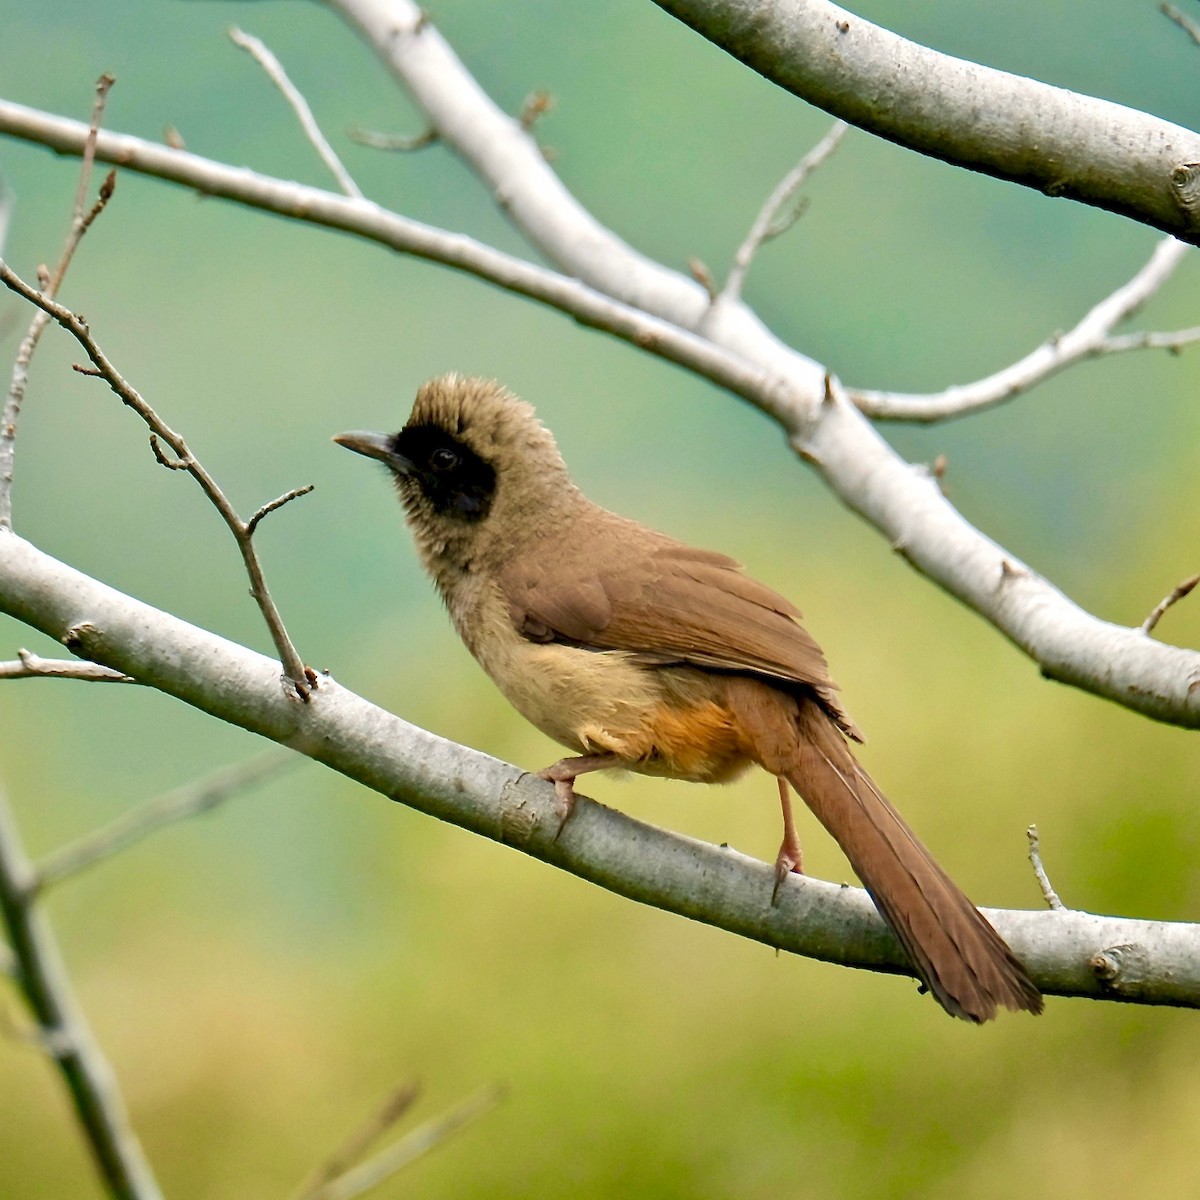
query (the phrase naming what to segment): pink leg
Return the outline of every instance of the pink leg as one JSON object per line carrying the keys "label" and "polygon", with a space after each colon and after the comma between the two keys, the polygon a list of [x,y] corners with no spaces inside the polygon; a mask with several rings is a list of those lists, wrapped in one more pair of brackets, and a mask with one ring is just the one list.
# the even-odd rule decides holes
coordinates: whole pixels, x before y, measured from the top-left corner
{"label": "pink leg", "polygon": [[577,776],[594,771],[621,766],[621,760],[617,755],[607,752],[583,756],[565,758],[538,772],[538,776],[554,783],[556,796],[556,810],[560,818],[560,831],[572,812],[575,798],[574,781]]}
{"label": "pink leg", "polygon": [[788,781],[780,775],[777,780],[784,825],[784,835],[775,864],[775,883],[772,894],[772,905],[776,904],[779,890],[789,873],[803,874],[802,850],[798,833],[796,831]]}

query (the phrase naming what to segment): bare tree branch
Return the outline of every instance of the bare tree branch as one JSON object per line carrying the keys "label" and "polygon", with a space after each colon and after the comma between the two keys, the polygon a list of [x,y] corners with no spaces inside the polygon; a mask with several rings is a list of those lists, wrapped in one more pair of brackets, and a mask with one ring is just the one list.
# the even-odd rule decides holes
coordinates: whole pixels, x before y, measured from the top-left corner
{"label": "bare tree branch", "polygon": [[[177,458],[170,458],[163,449],[157,435],[152,432],[149,436],[149,444],[156,461],[165,468],[169,470],[189,470],[196,465],[195,460],[189,455]],[[74,369],[79,373],[103,379],[103,373],[98,370],[86,369],[76,363]]]}
{"label": "bare tree branch", "polygon": [[965,385],[956,385],[934,394],[914,395],[850,388],[847,393],[859,409],[873,419],[930,423],[977,412],[1013,399],[1049,377],[1087,358],[1145,348],[1177,350],[1200,339],[1200,327],[1169,333],[1142,333],[1113,337],[1112,329],[1135,313],[1159,290],[1192,247],[1169,236],[1160,241],[1146,264],[1135,276],[1093,307],[1069,332],[1057,334],[1019,361],[990,376]]}
{"label": "bare tree branch", "polygon": [[314,490],[315,485],[310,484],[294,488],[259,508],[246,524],[247,534],[252,536],[258,524],[269,514],[276,511],[295,499],[308,494]]}
{"label": "bare tree branch", "polygon": [[96,682],[133,683],[137,681],[126,675],[94,663],[71,660],[51,660],[42,658],[21,647],[17,652],[18,659],[0,663],[0,680],[30,678],[63,678]]}
{"label": "bare tree branch", "polygon": [[[789,952],[877,971],[908,973],[907,959],[864,891],[792,875],[771,904],[773,868],[736,852],[659,830],[580,796],[562,832],[553,787],[529,773],[425,732],[370,704],[327,678],[308,704],[294,704],[278,687],[278,663],[130,598],[47,556],[10,531],[0,531],[0,610],[66,644],[74,652],[127,673],[207,713],[290,747],[401,803],[506,844],[628,898],[719,927]],[[1200,1008],[1200,925],[1118,919],[1079,912],[983,910],[1046,993]]]}
{"label": "bare tree branch", "polygon": [[0,910],[16,965],[15,978],[37,1024],[39,1045],[56,1060],[107,1192],[120,1200],[160,1200],[161,1194],[129,1120],[117,1083],[76,1002],[50,926],[36,903],[35,872],[22,847],[4,797],[0,793]]}
{"label": "bare tree branch", "polygon": [[373,1144],[393,1127],[410,1109],[420,1094],[419,1085],[407,1081],[393,1089],[378,1108],[338,1146],[332,1154],[309,1175],[294,1195],[294,1200],[316,1200],[324,1194],[326,1187],[360,1162]]}
{"label": "bare tree branch", "polygon": [[483,1089],[441,1117],[425,1123],[404,1136],[359,1167],[354,1168],[312,1193],[312,1200],[353,1200],[381,1185],[411,1163],[443,1143],[466,1125],[493,1109],[504,1098],[505,1089],[493,1085]]}
{"label": "bare tree branch", "polygon": [[[251,592],[264,618],[292,688],[304,700],[316,683],[316,677],[302,662],[287,632],[280,614],[270,594],[253,539],[255,527],[263,516],[312,488],[295,489],[257,512],[251,522],[243,521],[215,480],[191,452],[182,437],[167,425],[106,357],[92,336],[87,324],[76,314],[31,287],[0,259],[0,282],[47,314],[79,342],[100,375],[123,402],[137,414],[151,430],[151,446],[159,463],[173,469],[183,469],[194,478],[233,534],[251,583]],[[178,457],[177,463],[166,460],[159,442],[165,442]]]}
{"label": "bare tree branch", "polygon": [[84,234],[105,206],[115,185],[115,175],[111,171],[101,188],[96,202],[89,208],[87,202],[96,145],[108,93],[115,81],[112,76],[103,73],[97,81],[92,112],[84,147],[72,221],[63,250],[46,292],[51,299],[57,294],[75,252]]}
{"label": "bare tree branch", "polygon": [[901,37],[825,0],[654,0],[662,8],[771,81],[838,118],[920,153],[1044,192],[1117,212],[1193,243],[1200,237],[1200,134],[1136,110],[946,55]]}
{"label": "bare tree branch", "polygon": [[1178,354],[1188,345],[1200,340],[1200,326],[1194,326],[1175,331],[1147,331],[1114,336],[1107,339],[1102,353],[1121,353],[1134,350],[1149,349],[1164,349],[1173,354]]}
{"label": "bare tree branch", "polygon": [[[812,173],[835,152],[849,127],[845,122],[837,121],[826,135],[800,161],[784,178],[774,190],[758,215],[746,238],[736,253],[724,287],[715,299],[733,304],[740,300],[744,281],[754,256],[764,242],[785,232],[800,214],[800,209],[793,201]],[[785,212],[790,203],[794,203],[790,214]]]}
{"label": "bare tree branch", "polygon": [[306,136],[334,177],[342,191],[352,199],[363,199],[363,194],[322,132],[305,98],[290,80],[278,59],[260,39],[234,27],[229,30],[229,37],[236,44],[250,53],[282,94],[295,113]]}
{"label": "bare tree branch", "polygon": [[348,130],[348,136],[357,143],[374,149],[391,152],[410,152],[422,149],[434,144],[439,140],[436,130],[428,129],[417,135],[390,134],[356,128]]}
{"label": "bare tree branch", "polygon": [[106,826],[50,853],[35,867],[29,886],[34,892],[40,892],[111,857],[165,827],[213,810],[236,795],[303,760],[290,752],[268,751],[244,763],[221,768],[202,779],[192,782],[136,807]]}
{"label": "bare tree branch", "polygon": [[1150,613],[1140,628],[1140,632],[1147,635],[1151,633],[1163,616],[1175,603],[1189,595],[1200,581],[1200,573],[1189,577],[1177,585]]}
{"label": "bare tree branch", "polygon": [[1029,825],[1027,835],[1029,846],[1029,858],[1043,896],[1049,908],[1055,911],[1065,911],[1065,907],[1052,886],[1043,864],[1040,853],[1040,843],[1037,825]]}
{"label": "bare tree branch", "polygon": [[[115,80],[105,73],[98,79],[91,118],[82,147],[82,158],[72,219],[61,255],[53,273],[42,271],[42,291],[50,300],[56,295],[82,237],[110,199],[115,185],[115,172],[110,172],[102,186],[97,201],[88,209],[87,201],[98,133],[108,93]],[[50,318],[43,312],[36,312],[18,349],[3,410],[0,414],[0,528],[12,527],[11,495],[17,425],[28,381],[28,371],[39,340]],[[9,204],[0,215],[0,235],[6,231]],[[0,236],[0,249],[5,237]]]}
{"label": "bare tree branch", "polygon": [[1200,25],[1185,15],[1172,5],[1164,1],[1160,6],[1160,11],[1186,32],[1196,46],[1200,46]]}

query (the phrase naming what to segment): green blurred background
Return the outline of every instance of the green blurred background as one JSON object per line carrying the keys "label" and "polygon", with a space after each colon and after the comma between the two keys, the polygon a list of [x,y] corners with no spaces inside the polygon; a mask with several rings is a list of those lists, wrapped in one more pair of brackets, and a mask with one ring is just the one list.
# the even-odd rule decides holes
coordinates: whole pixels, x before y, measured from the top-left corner
{"label": "green blurred background", "polygon": [[[119,1074],[150,1157],[172,1199],[284,1196],[397,1079],[420,1078],[425,1117],[491,1080],[510,1086],[504,1105],[394,1182],[381,1195],[642,1197],[1193,1196],[1200,1185],[1196,1014],[1052,1000],[1042,1019],[1007,1018],[982,1031],[950,1022],[908,982],[801,960],[629,903],[304,764],[285,779],[166,833],[55,891],[48,903],[84,1005]],[[1023,830],[1036,820],[1053,880],[1068,905],[1147,918],[1197,918],[1197,757],[1188,736],[1048,682],[993,631],[917,576],[819,486],[765,419],[700,380],[469,278],[125,173],[63,290],[117,364],[189,441],[244,512],[299,483],[317,491],[269,520],[259,539],[275,594],[305,659],[417,724],[534,769],[558,752],[511,713],[457,642],[416,564],[385,480],[328,442],[344,427],[398,427],[419,381],[447,368],[496,375],[538,406],[586,490],[605,504],[732,554],[801,604],[870,740],[865,762],[972,896],[984,904],[1039,907]],[[857,385],[927,390],[990,373],[1068,325],[1145,261],[1156,234],[1129,222],[946,167],[853,132],[810,186],[808,215],[754,264],[746,295],[780,334]],[[720,275],[765,196],[829,120],[753,75],[643,0],[567,4],[436,0],[430,14],[489,93],[512,112],[538,87],[558,100],[537,134],[582,202],[638,248],[678,268],[696,255]],[[197,153],[322,185],[328,180],[274,89],[223,31],[238,22],[274,47],[368,195],[407,214],[525,252],[468,172],[443,148],[394,157],[346,144],[350,125],[418,132],[422,120],[368,51],[320,4],[0,0],[0,92],[9,99],[84,119],[100,71],[116,74],[106,125],[156,139],[170,123]],[[914,461],[948,455],[950,495],[969,517],[1103,618],[1134,625],[1177,580],[1197,569],[1197,356],[1134,356],[1083,365],[1003,409],[945,427],[884,431]],[[229,538],[190,481],[155,466],[139,423],[97,384],[68,371],[79,352],[51,330],[36,360],[17,452],[16,528],[49,553],[207,628],[270,651]],[[154,693],[33,680],[0,687],[0,775],[35,854],[261,745]],[[1200,55],[1149,1],[1086,0],[982,6],[874,0],[857,11],[932,46],[1200,126]],[[99,1194],[57,1076],[35,1050],[0,1041],[0,1196],[35,1198]],[[762,775],[727,789],[596,778],[588,792],[647,819],[768,858],[778,842],[774,786]],[[0,169],[19,199],[5,254],[27,278],[58,252],[75,188],[76,163],[0,140]],[[1166,329],[1200,321],[1200,276],[1190,259],[1148,309],[1144,324]],[[836,849],[805,818],[809,870],[828,879],[848,876]],[[1195,646],[1200,604],[1172,610],[1161,636]],[[50,644],[0,619],[0,657]],[[6,363],[28,314],[0,300]]]}

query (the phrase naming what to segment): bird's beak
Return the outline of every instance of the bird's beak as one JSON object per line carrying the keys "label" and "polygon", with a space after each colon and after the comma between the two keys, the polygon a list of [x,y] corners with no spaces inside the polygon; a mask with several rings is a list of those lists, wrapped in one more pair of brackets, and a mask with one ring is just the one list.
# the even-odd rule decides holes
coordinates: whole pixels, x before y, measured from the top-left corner
{"label": "bird's beak", "polygon": [[387,435],[363,431],[353,431],[334,436],[334,442],[352,451],[381,461],[398,474],[410,474],[413,466],[408,459],[396,453],[393,448],[393,438]]}

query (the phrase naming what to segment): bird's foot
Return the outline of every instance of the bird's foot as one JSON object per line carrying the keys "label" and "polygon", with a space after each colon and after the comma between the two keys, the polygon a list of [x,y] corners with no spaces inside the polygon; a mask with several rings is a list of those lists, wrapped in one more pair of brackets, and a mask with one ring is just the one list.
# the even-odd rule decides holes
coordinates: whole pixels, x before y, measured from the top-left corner
{"label": "bird's foot", "polygon": [[538,777],[553,783],[555,790],[554,810],[559,823],[559,828],[555,835],[555,841],[559,837],[574,808],[575,797],[574,784],[574,775],[562,770],[564,763],[557,763],[550,767],[538,772]]}
{"label": "bird's foot", "polygon": [[777,905],[780,890],[784,882],[791,873],[803,875],[803,865],[801,848],[798,837],[789,838],[785,837],[774,864],[774,884],[771,901],[773,907]]}
{"label": "bird's foot", "polygon": [[538,777],[553,783],[555,791],[554,811],[558,821],[558,827],[552,840],[557,841],[574,809],[575,801],[574,781],[575,773],[571,760],[563,760],[537,773]]}
{"label": "bird's foot", "polygon": [[578,775],[593,771],[605,769],[621,765],[616,755],[607,752],[562,759],[537,773],[538,777],[553,783],[555,787],[555,812],[559,819],[559,826],[554,838],[556,842],[574,809],[575,801],[574,780]]}

